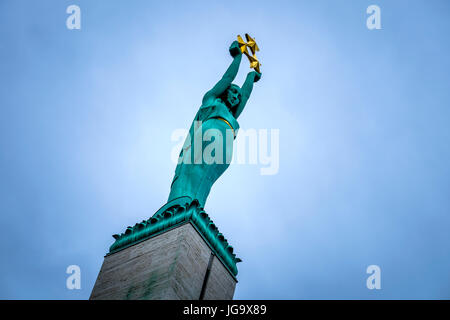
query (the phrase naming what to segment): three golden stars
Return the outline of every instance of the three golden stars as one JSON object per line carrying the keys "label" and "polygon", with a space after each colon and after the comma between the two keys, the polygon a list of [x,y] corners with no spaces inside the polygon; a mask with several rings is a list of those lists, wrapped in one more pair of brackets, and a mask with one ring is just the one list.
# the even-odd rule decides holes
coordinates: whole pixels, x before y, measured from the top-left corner
{"label": "three golden stars", "polygon": [[[237,39],[241,52],[245,54],[249,60],[250,64],[250,68],[252,68],[259,73],[260,73],[260,63],[255,55],[256,51],[259,51],[259,48],[254,39],[252,38],[247,34],[245,34],[245,35],[247,42],[245,42],[239,34],[237,37]],[[250,48],[251,53],[251,56],[248,52],[247,48]]]}

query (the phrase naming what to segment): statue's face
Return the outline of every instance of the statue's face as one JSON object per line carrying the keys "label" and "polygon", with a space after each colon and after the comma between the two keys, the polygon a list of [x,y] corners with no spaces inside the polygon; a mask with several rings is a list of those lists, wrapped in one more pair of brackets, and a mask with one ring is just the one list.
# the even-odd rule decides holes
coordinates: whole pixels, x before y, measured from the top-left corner
{"label": "statue's face", "polygon": [[238,106],[241,100],[241,92],[240,88],[236,85],[231,85],[228,91],[227,97],[228,103],[232,108]]}

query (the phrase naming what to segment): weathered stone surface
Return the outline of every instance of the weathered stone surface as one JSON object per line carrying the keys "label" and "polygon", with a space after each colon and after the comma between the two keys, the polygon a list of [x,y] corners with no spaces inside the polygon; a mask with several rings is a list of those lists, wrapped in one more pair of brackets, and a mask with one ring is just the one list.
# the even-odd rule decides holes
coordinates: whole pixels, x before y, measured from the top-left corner
{"label": "weathered stone surface", "polygon": [[[90,299],[130,299],[134,300],[141,299],[155,300],[190,299],[194,300],[199,299],[207,268],[211,250],[190,222],[107,256],[105,258],[91,295]],[[205,290],[204,299],[232,299],[236,281],[218,259],[215,256]]]}
{"label": "weathered stone surface", "polygon": [[230,275],[229,273],[217,257],[214,257],[212,264],[210,273],[207,281],[206,288],[203,299],[206,300],[214,300],[218,299],[223,300],[232,300],[233,298],[236,282]]}

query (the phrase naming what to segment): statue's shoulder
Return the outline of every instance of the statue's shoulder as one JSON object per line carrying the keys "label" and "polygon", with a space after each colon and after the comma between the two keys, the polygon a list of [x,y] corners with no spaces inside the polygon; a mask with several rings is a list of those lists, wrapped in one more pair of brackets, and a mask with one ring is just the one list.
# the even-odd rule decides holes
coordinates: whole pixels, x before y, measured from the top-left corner
{"label": "statue's shoulder", "polygon": [[201,109],[214,109],[222,107],[225,107],[226,109],[226,106],[222,100],[219,98],[215,98],[217,99],[212,99],[203,104],[200,108]]}
{"label": "statue's shoulder", "polygon": [[220,112],[220,110],[228,109],[224,103],[219,99],[217,98],[218,99],[213,99],[202,105],[199,110],[197,114],[198,118],[202,118],[205,120],[213,113]]}

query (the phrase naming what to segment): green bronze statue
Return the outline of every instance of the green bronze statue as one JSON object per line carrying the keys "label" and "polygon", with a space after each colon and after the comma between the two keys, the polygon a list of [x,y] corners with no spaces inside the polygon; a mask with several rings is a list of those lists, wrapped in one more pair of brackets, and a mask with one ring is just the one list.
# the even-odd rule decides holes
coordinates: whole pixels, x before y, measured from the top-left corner
{"label": "green bronze statue", "polygon": [[[188,197],[192,200],[197,200],[203,208],[212,186],[228,167],[231,161],[233,148],[233,142],[236,137],[239,126],[237,119],[242,112],[249,98],[253,88],[253,83],[258,81],[261,77],[261,73],[254,71],[249,72],[242,87],[232,83],[238,72],[243,53],[247,54],[245,45],[234,40],[229,49],[233,61],[219,82],[203,96],[202,104],[197,113],[192,124],[180,154],[178,163],[172,183],[168,203],[180,197]],[[259,62],[252,64],[257,66],[256,70],[259,70]],[[211,144],[215,146],[212,151]]]}
{"label": "green bronze statue", "polygon": [[[212,186],[228,167],[231,161],[233,145],[239,126],[237,119],[242,112],[249,98],[253,88],[253,83],[261,79],[260,64],[254,53],[260,50],[254,40],[246,33],[247,43],[238,35],[238,41],[234,41],[229,49],[233,61],[219,82],[203,96],[202,104],[195,117],[181,151],[172,184],[168,202],[164,205],[150,218],[127,228],[124,233],[113,235],[115,242],[110,246],[109,254],[112,254],[164,231],[190,221],[209,244],[217,256],[235,277],[238,272],[236,263],[243,261],[234,254],[233,248],[204,210],[204,206]],[[249,72],[242,88],[232,83],[237,75],[243,53],[249,58],[250,67],[257,71]],[[246,50],[250,48],[251,54]]]}

